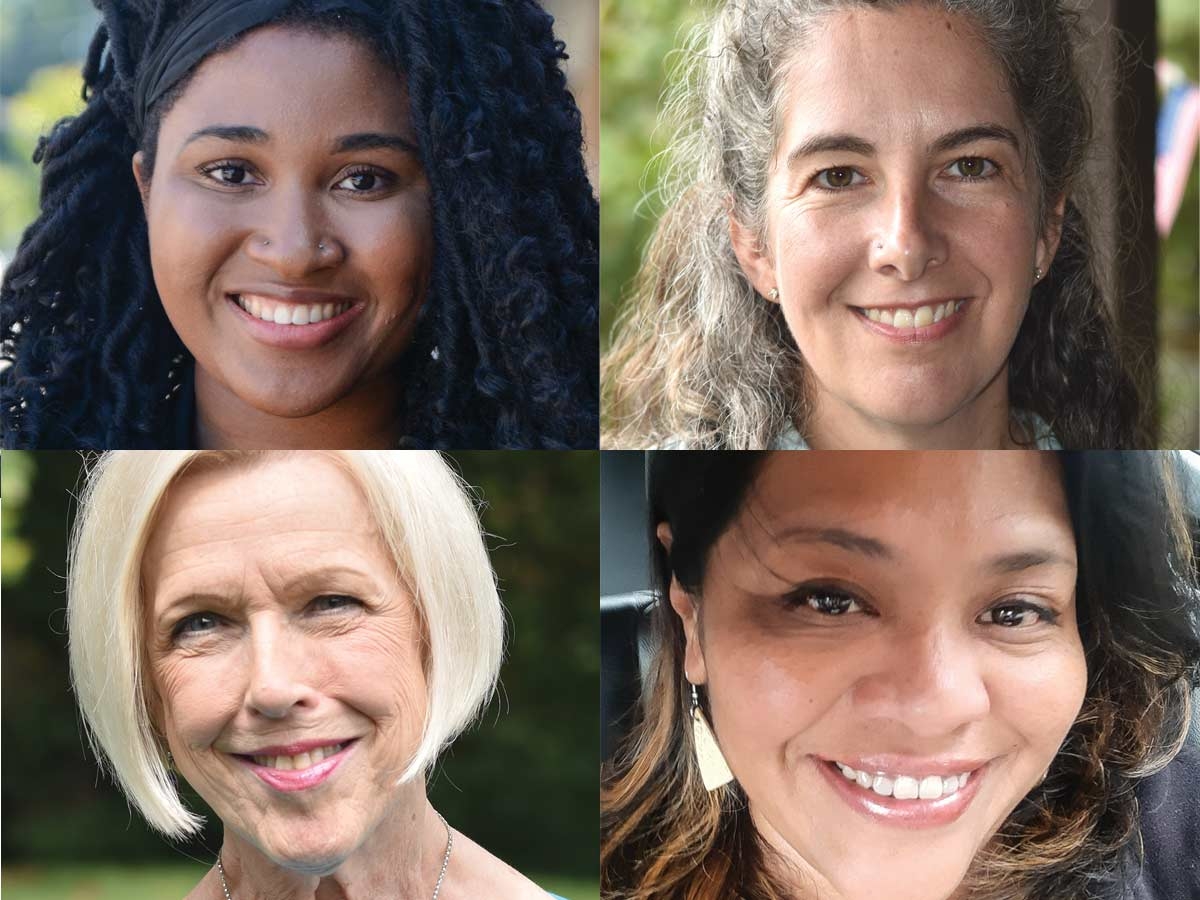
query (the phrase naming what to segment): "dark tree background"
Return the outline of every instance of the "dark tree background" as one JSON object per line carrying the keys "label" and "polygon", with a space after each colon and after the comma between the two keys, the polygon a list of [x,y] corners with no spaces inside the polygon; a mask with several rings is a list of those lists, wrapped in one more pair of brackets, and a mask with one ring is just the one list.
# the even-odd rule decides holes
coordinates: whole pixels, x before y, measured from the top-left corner
{"label": "dark tree background", "polygon": [[[454,453],[448,458],[483,501],[482,519],[510,626],[500,694],[478,725],[455,743],[431,777],[431,799],[454,825],[517,868],[534,873],[595,877],[598,841],[598,580],[599,462],[597,453],[505,452]],[[210,828],[201,839],[174,849],[146,827],[89,756],[69,687],[65,626],[65,552],[82,458],[73,452],[3,453],[3,560],[2,851],[5,862],[170,860],[184,854],[211,860],[219,843],[219,823],[209,814]],[[209,812],[193,795],[194,809]]]}

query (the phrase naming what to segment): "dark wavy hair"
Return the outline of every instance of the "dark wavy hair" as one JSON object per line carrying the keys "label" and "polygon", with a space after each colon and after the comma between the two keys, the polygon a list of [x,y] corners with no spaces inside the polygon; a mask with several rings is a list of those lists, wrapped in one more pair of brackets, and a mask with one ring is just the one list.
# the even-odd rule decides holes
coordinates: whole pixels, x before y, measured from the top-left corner
{"label": "dark wavy hair", "polygon": [[[552,32],[553,19],[533,0],[378,0],[375,22],[350,13],[318,13],[299,0],[271,22],[355,37],[404,74],[422,160],[432,195],[434,254],[430,286],[412,342],[394,376],[404,384],[401,419],[405,445],[436,448],[585,447],[597,445],[598,209],[582,159],[581,118],[560,66],[566,52]],[[0,376],[1,444],[5,447],[129,448],[170,446],[187,405],[176,398],[193,362],[165,315],[152,278],[146,220],[129,160],[140,148],[152,172],[160,121],[183,91],[195,69],[152,107],[141,135],[134,114],[134,84],[147,55],[196,0],[94,0],[104,16],[83,66],[85,110],[56,124],[39,142],[33,160],[43,166],[40,215],[27,230],[0,287],[0,358],[10,363]]]}
{"label": "dark wavy hair", "polygon": [[1036,284],[1007,362],[1011,408],[1039,414],[1065,449],[1136,449],[1154,446],[1136,382],[1139,364],[1121,343],[1106,302],[1085,206],[1084,165],[1093,134],[1091,109],[1076,65],[1079,15],[1060,0],[726,0],[695,32],[675,71],[663,116],[677,131],[668,151],[661,194],[667,208],[650,242],[602,366],[603,446],[765,449],[793,424],[803,436],[811,408],[811,376],[779,306],[758,295],[740,268],[729,234],[729,215],[759,235],[765,236],[767,180],[781,134],[783,85],[793,63],[801,65],[814,23],[832,10],[865,6],[890,11],[918,1],[967,18],[1000,64],[1028,137],[1039,196],[1038,223],[1043,230],[1053,224],[1053,202],[1066,196],[1060,244],[1046,277]]}
{"label": "dark wavy hair", "polygon": [[[1200,685],[1200,601],[1193,550],[1197,523],[1187,515],[1180,486],[1182,462],[1171,452],[1059,452],[1063,485],[1077,545],[1077,620],[1088,669],[1084,703],[1044,781],[1022,800],[973,863],[966,878],[967,896],[989,900],[1096,900],[1119,896],[1137,874],[1139,846],[1137,784],[1166,765],[1178,753],[1188,734],[1192,691]],[[667,603],[659,601],[652,610],[655,648],[641,707],[628,740],[601,776],[601,888],[605,900],[789,900],[789,892],[767,868],[772,852],[760,839],[747,812],[747,798],[736,782],[710,793],[704,789],[694,757],[682,625]],[[659,598],[668,596],[672,577],[701,603],[708,552],[735,519],[767,456],[762,452],[668,451],[655,453],[648,468],[649,531],[654,587]],[[672,546],[668,554],[655,535],[661,521],[671,526]]]}

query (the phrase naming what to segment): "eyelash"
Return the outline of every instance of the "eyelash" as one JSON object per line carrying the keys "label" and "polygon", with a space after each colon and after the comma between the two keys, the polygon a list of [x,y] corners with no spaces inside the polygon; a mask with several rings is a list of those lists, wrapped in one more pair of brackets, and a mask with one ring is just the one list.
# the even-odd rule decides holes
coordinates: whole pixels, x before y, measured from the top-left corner
{"label": "eyelash", "polygon": [[[787,595],[783,600],[789,608],[797,610],[804,609],[817,613],[821,618],[840,618],[855,612],[867,612],[869,608],[866,603],[849,592],[839,588],[815,586],[802,588]],[[991,607],[977,618],[977,622],[1002,610],[1015,610],[1035,613],[1039,620],[1038,624],[1057,625],[1061,615],[1048,607],[1025,600],[1005,600]],[[1034,626],[1028,625],[1001,625],[995,621],[987,623],[1008,630]],[[835,607],[839,611],[831,611],[830,607]],[[850,608],[857,605],[857,611]]]}
{"label": "eyelash", "polygon": [[[235,190],[254,185],[242,183],[234,183],[211,177],[212,173],[228,169],[236,169],[250,173],[254,168],[247,163],[239,160],[221,160],[197,167],[198,173],[222,188]],[[368,190],[350,191],[345,192],[356,195],[371,195],[386,189],[394,180],[394,176],[384,170],[372,166],[356,165],[343,174],[338,183],[360,175],[372,175],[382,183]]]}
{"label": "eyelash", "polygon": [[[861,172],[850,166],[834,166],[817,171],[810,180],[810,185],[816,190],[828,193],[838,193],[848,191],[863,182],[853,182],[853,176],[862,176]],[[978,156],[965,156],[955,160],[942,171],[948,170],[964,162],[973,161],[984,163],[984,174],[972,176],[964,175],[952,176],[956,181],[968,183],[987,181],[997,176],[1002,170],[1000,165],[989,158]],[[851,184],[838,187],[823,184],[822,179],[832,172],[849,172],[852,176]]]}
{"label": "eyelash", "polygon": [[[188,634],[197,635],[202,635],[211,633],[224,621],[222,617],[214,613],[208,612],[197,612],[184,617],[177,622],[172,629],[171,634],[173,640],[177,640]],[[317,615],[331,615],[348,608],[364,606],[362,601],[349,595],[333,594],[317,595],[307,606]],[[341,600],[350,602],[345,606],[337,606],[332,609],[318,610],[314,609],[321,601]],[[202,620],[212,620],[214,627],[194,630],[187,626]]]}

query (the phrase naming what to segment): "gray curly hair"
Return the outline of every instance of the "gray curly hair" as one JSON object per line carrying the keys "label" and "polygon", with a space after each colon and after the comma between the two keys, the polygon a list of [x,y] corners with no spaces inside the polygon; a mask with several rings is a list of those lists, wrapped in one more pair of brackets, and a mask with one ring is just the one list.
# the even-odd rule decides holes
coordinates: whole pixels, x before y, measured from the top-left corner
{"label": "gray curly hair", "polygon": [[617,326],[613,344],[601,367],[605,447],[766,448],[793,423],[802,432],[809,413],[804,362],[777,305],[760,299],[737,262],[729,232],[729,216],[765,238],[767,181],[782,129],[781,88],[818,18],[834,10],[862,5],[889,10],[922,1],[970,19],[1005,71],[1028,141],[1039,194],[1039,220],[1044,229],[1055,212],[1047,199],[1067,196],[1058,255],[1049,276],[1039,283],[1009,358],[1009,395],[1013,406],[1041,415],[1064,447],[1149,447],[1134,380],[1119,352],[1096,270],[1088,225],[1080,206],[1080,177],[1092,132],[1091,113],[1075,65],[1077,16],[1055,0],[730,0],[689,36],[664,103],[663,118],[676,129],[664,157],[659,193],[665,208]]}

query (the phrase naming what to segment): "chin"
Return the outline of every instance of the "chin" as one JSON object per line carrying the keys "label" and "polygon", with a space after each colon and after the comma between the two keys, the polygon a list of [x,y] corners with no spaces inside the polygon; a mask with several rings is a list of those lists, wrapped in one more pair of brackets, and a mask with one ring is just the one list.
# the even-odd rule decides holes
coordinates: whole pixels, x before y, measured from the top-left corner
{"label": "chin", "polygon": [[330,393],[326,384],[320,392],[304,390],[302,386],[293,384],[283,391],[264,390],[262,386],[240,385],[232,391],[242,402],[264,414],[287,419],[301,418],[319,413],[333,405],[346,394],[340,393]]}
{"label": "chin", "polygon": [[275,865],[284,869],[311,876],[326,876],[338,870],[355,849],[350,846],[337,834],[288,836],[282,841],[259,844],[263,852]]}
{"label": "chin", "polygon": [[894,861],[865,860],[862,865],[838,872],[830,879],[841,900],[945,900],[949,900],[958,888],[966,874],[966,867],[951,867],[931,853],[928,857],[918,854],[906,865],[897,866]]}

